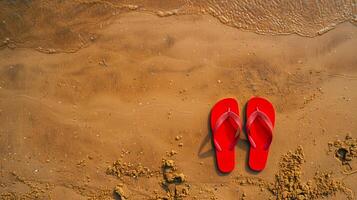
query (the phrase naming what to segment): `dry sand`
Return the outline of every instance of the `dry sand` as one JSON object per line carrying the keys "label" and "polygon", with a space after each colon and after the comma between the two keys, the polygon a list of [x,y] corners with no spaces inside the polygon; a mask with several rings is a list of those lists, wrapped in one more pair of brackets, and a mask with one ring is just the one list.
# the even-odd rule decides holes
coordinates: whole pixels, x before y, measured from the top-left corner
{"label": "dry sand", "polygon": [[[1,1],[0,24],[0,159],[0,199],[111,199],[120,197],[130,199],[312,199],[351,199],[356,197],[357,169],[356,153],[357,123],[357,45],[356,8],[352,1],[303,4],[285,3],[281,12],[278,1],[254,3],[244,2],[231,4],[220,1],[136,1],[10,1]],[[248,143],[242,138],[236,148],[236,169],[228,175],[221,174],[216,170],[208,121],[210,107],[222,97],[237,97],[241,108],[253,94],[269,98],[277,108],[277,121],[267,167],[262,173],[254,173],[247,167]]]}

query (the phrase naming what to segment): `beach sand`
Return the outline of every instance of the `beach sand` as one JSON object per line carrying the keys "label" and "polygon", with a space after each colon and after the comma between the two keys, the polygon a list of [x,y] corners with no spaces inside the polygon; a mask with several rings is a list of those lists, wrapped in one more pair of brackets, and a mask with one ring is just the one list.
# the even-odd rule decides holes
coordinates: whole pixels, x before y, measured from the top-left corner
{"label": "beach sand", "polygon": [[[348,10],[333,10],[340,5],[323,5],[326,12],[318,15],[325,20],[297,20],[296,26],[277,25],[270,30],[267,23],[255,26],[260,21],[280,21],[279,17],[272,19],[255,18],[239,27],[234,25],[236,15],[225,22],[224,15],[211,13],[205,6],[219,5],[215,0],[204,6],[199,1],[193,2],[163,2],[149,3],[144,1],[118,5],[110,1],[63,3],[51,10],[46,3],[36,12],[35,2],[23,3],[4,1],[1,16],[4,20],[0,28],[0,91],[0,198],[5,199],[119,199],[118,193],[126,192],[122,199],[161,199],[168,192],[171,199],[277,199],[286,194],[274,193],[271,185],[285,166],[282,162],[294,161],[286,153],[302,150],[304,155],[301,161],[301,181],[313,180],[316,172],[331,173],[331,179],[343,184],[344,191],[326,185],[326,191],[337,191],[318,195],[316,199],[341,199],[356,198],[356,157],[348,163],[348,168],[337,159],[334,150],[329,152],[329,142],[344,140],[346,135],[357,138],[357,32],[354,15],[355,7],[339,6]],[[236,168],[231,174],[220,174],[216,167],[209,126],[209,115],[211,107],[221,98],[232,97],[238,99],[241,110],[240,115],[244,118],[244,106],[251,96],[262,96],[270,99],[276,109],[276,125],[267,165],[263,172],[257,173],[250,170],[247,164],[249,146],[244,137],[236,144]],[[182,192],[181,196],[172,195],[176,190]],[[241,183],[242,179],[249,180],[247,184]]]}

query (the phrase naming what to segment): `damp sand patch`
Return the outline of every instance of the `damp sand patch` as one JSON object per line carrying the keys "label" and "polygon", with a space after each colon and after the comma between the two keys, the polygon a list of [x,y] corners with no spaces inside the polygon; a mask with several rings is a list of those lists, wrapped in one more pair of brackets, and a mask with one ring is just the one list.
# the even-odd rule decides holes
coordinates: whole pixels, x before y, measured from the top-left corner
{"label": "damp sand patch", "polygon": [[269,199],[284,200],[288,200],[292,199],[301,200],[317,199],[332,196],[340,192],[344,193],[348,199],[353,199],[353,194],[351,190],[345,186],[343,182],[333,177],[331,172],[316,172],[312,180],[309,180],[305,182],[302,181],[302,166],[305,161],[305,157],[302,146],[299,146],[294,152],[290,151],[281,157],[279,164],[279,170],[275,177],[275,181],[271,183],[259,178],[246,177],[240,176],[234,181],[243,186],[256,186],[261,188],[261,190],[266,189],[273,195]]}
{"label": "damp sand patch", "polygon": [[346,174],[352,174],[357,172],[356,168],[355,170],[353,164],[353,163],[356,159],[357,155],[357,138],[352,138],[352,136],[348,135],[347,135],[344,140],[337,140],[328,143],[329,153],[333,153],[336,159],[339,160],[343,168],[343,173]]}

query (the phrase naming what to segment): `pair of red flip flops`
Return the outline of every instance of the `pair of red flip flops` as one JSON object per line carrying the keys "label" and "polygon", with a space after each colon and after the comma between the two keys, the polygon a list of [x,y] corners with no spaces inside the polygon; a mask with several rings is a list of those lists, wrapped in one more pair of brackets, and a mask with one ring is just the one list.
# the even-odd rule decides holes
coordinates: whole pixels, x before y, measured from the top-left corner
{"label": "pair of red flip flops", "polygon": [[[242,132],[242,124],[240,119],[238,102],[232,98],[227,98],[221,100],[215,104],[211,111],[211,126],[213,137],[213,143],[215,148],[217,164],[219,170],[224,173],[230,172],[234,169],[235,163],[235,146],[238,141],[240,133]],[[275,111],[273,105],[266,99],[259,97],[253,97],[248,102],[246,108],[246,126],[247,136],[250,142],[249,163],[250,168],[255,171],[262,171],[265,167],[267,160],[270,145],[272,141],[272,134],[275,122]]]}

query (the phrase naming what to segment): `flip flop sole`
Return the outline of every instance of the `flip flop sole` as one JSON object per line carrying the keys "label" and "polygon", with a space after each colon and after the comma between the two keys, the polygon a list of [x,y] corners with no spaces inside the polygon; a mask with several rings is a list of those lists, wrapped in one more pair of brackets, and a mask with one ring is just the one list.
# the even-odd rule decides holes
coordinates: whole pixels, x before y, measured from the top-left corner
{"label": "flip flop sole", "polygon": [[223,122],[223,123],[213,135],[213,133],[216,123],[219,117],[230,108],[231,111],[239,115],[239,109],[238,104],[236,100],[232,98],[227,98],[221,100],[215,104],[211,111],[210,121],[213,137],[217,141],[223,150],[221,151],[215,148],[216,161],[219,171],[226,173],[230,172],[234,169],[235,163],[235,148],[230,149],[230,147],[235,138],[236,131],[239,128],[231,125],[235,123],[231,123],[227,120]]}
{"label": "flip flop sole", "polygon": [[[250,147],[249,158],[249,165],[252,170],[257,171],[261,171],[265,168],[269,151],[269,148],[267,149],[264,148],[272,139],[267,128],[264,124],[264,121],[258,118],[251,124],[249,134],[254,140],[256,148]],[[271,121],[274,127],[275,121],[275,110],[272,104],[267,100],[263,98],[259,97],[254,97],[249,100],[247,104],[246,113],[247,119],[258,107],[260,111],[264,113],[268,116]]]}

